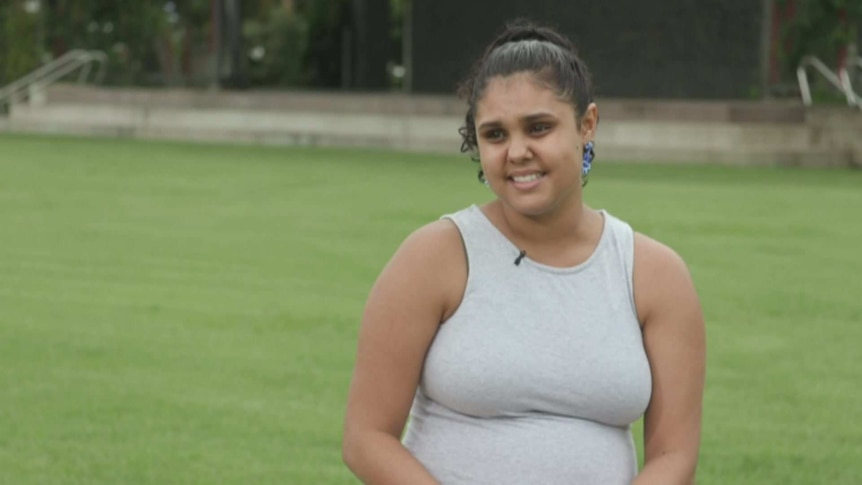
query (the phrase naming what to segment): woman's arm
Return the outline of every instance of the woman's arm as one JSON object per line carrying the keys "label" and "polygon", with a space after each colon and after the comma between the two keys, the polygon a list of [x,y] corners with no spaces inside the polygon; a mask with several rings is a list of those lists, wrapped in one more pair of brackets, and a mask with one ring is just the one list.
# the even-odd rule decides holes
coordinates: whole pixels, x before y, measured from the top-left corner
{"label": "woman's arm", "polygon": [[635,295],[639,316],[643,325],[644,342],[652,373],[652,397],[644,419],[644,468],[632,484],[638,485],[658,484],[665,485],[686,485],[694,483],[699,451],[706,350],[704,320],[694,285],[683,260],[669,248],[638,233],[635,239],[635,264],[634,279]]}
{"label": "woman's arm", "polygon": [[382,272],[369,295],[361,326],[354,373],[350,388],[345,419],[343,442],[343,458],[350,470],[366,484],[432,484],[437,483],[428,471],[402,445],[400,440],[418,384],[425,356],[440,324],[452,313],[459,302],[466,282],[466,259],[458,230],[451,221],[442,220],[428,225],[408,237]]}

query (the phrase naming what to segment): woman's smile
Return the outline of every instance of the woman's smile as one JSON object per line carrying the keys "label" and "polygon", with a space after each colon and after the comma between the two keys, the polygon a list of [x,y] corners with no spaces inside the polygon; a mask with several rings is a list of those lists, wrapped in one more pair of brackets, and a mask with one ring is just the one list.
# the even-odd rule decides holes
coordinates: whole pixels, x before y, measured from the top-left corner
{"label": "woman's smile", "polygon": [[531,172],[523,172],[509,175],[508,180],[517,190],[527,191],[537,187],[545,176],[545,172],[537,171]]}

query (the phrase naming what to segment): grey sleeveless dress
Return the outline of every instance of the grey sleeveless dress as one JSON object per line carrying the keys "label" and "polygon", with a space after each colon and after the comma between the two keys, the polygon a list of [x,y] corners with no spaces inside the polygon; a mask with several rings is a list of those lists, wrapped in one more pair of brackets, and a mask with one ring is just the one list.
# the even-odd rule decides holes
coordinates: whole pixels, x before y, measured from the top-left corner
{"label": "grey sleeveless dress", "polygon": [[539,264],[526,257],[517,265],[513,264],[520,252],[475,205],[446,217],[455,222],[462,236],[468,261],[468,278],[461,306],[440,328],[428,352],[403,443],[442,484],[629,484],[637,472],[637,460],[630,427],[644,412],[651,396],[651,375],[634,304],[632,287],[633,231],[628,225],[603,211],[604,227],[597,249],[586,261],[576,267],[560,268]]}

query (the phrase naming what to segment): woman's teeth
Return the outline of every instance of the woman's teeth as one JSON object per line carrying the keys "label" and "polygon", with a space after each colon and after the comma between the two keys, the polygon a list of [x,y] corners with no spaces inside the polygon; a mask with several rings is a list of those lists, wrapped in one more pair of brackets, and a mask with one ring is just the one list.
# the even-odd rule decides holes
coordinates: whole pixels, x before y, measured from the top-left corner
{"label": "woman's teeth", "polygon": [[540,173],[533,173],[533,174],[518,176],[512,176],[513,181],[520,183],[529,182],[537,180],[544,175]]}

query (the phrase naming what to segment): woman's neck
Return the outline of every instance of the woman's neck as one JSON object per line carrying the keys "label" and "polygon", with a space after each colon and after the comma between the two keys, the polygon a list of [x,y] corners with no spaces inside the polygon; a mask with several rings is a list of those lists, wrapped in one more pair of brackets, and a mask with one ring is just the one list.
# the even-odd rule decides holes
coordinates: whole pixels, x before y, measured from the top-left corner
{"label": "woman's neck", "polygon": [[529,259],[552,266],[566,267],[575,266],[590,256],[599,243],[604,225],[604,219],[600,213],[585,205],[581,201],[539,217],[530,216],[518,212],[499,199],[488,204],[484,211],[491,221],[516,247],[525,252]]}
{"label": "woman's neck", "polygon": [[541,246],[563,244],[570,244],[585,237],[589,239],[593,223],[602,218],[594,211],[580,201],[564,205],[549,213],[536,216],[524,215],[502,201],[498,200],[491,204],[497,205],[496,210],[503,226],[508,235],[522,244],[533,246]]}

